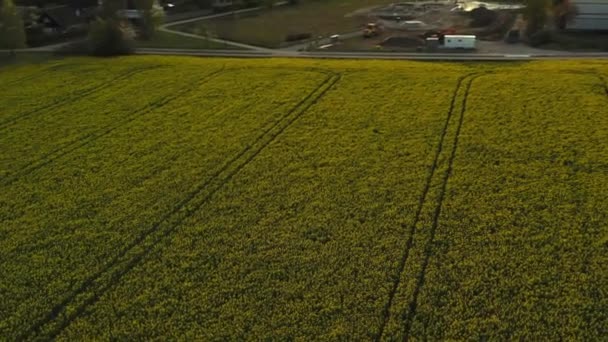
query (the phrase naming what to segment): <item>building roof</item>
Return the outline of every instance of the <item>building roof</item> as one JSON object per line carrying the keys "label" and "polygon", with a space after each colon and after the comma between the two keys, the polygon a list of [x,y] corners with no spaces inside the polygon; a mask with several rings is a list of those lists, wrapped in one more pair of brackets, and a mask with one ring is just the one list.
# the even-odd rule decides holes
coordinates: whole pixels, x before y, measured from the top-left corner
{"label": "building roof", "polygon": [[59,27],[66,28],[77,25],[82,24],[86,22],[84,14],[81,10],[73,8],[69,6],[57,6],[53,7],[49,7],[41,9],[41,20],[43,21],[47,19],[47,18],[51,20],[53,24]]}
{"label": "building roof", "polygon": [[443,37],[447,38],[464,39],[476,39],[476,36],[474,35],[446,35]]}

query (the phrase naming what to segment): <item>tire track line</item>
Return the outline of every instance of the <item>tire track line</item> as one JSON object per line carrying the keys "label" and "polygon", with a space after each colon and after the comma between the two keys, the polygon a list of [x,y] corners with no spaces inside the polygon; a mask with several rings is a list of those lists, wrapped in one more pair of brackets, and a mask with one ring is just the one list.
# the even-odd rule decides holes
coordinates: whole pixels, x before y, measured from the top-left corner
{"label": "tire track line", "polygon": [[560,74],[585,75],[592,76],[598,79],[600,83],[600,85],[604,90],[606,96],[608,96],[608,81],[606,78],[606,76],[594,69],[594,71],[586,70],[588,71],[572,70],[568,70],[564,72],[558,72],[555,74]]}
{"label": "tire track line", "polygon": [[607,95],[608,97],[608,81],[604,75],[599,73],[595,73],[596,76],[600,79],[603,84],[604,89],[606,97]]}
{"label": "tire track line", "polygon": [[453,164],[457,150],[461,130],[464,120],[464,115],[466,111],[468,98],[473,82],[479,77],[486,74],[479,74],[470,78],[466,86],[457,127],[453,145],[450,154],[448,162],[448,166],[444,174],[437,205],[434,212],[431,227],[429,240],[425,247],[424,253],[424,257],[421,270],[417,280],[412,299],[409,304],[409,312],[406,318],[404,328],[404,341],[408,341],[417,308],[419,294],[424,284],[426,272],[430,259],[433,247],[436,232],[450,175],[452,174]]}
{"label": "tire track line", "polygon": [[[409,313],[406,317],[404,329],[404,341],[408,341],[412,326],[416,313],[418,302],[418,298],[423,286],[424,286],[426,271],[430,262],[435,235],[437,229],[445,195],[450,176],[453,170],[453,164],[457,150],[459,138],[467,107],[468,96],[474,81],[478,78],[490,74],[484,73],[473,76],[470,80],[467,85],[455,138],[448,164],[444,177],[439,195],[439,200],[433,216],[429,242],[426,246],[424,253],[425,256],[422,265],[422,269],[417,281],[412,300],[409,304]],[[584,73],[595,76],[600,80],[607,96],[608,96],[608,83],[602,75],[595,73]]]}
{"label": "tire track line", "polygon": [[[166,238],[176,231],[183,222],[205,204],[226,184],[282,133],[325,95],[342,77],[338,75],[328,76],[325,80],[270,127],[263,131],[254,142],[249,145],[226,163],[206,181],[198,186],[176,205],[172,211],[162,216],[152,227],[141,234],[132,242],[124,248],[102,269],[87,279],[80,287],[52,309],[49,313],[30,327],[18,340],[44,339],[52,340],[56,337],[86,310],[90,306],[97,302],[101,296],[117,284],[119,280],[136,266]],[[192,201],[208,187],[210,191],[196,204],[192,205]],[[79,297],[85,297],[77,307],[67,312],[68,306],[74,307],[73,303]],[[143,247],[142,251],[137,251],[137,247]],[[111,281],[103,281],[109,277]],[[146,240],[150,240],[145,247]],[[63,318],[57,322],[58,317]]]}
{"label": "tire track line", "polygon": [[[111,124],[98,131],[94,131],[84,136],[53,150],[36,160],[29,163],[18,170],[12,175],[6,177],[0,180],[0,185],[5,186],[9,186],[20,179],[66,155],[71,153],[94,141],[107,135],[121,126],[126,125],[140,117],[166,105],[195,88],[194,86],[192,89],[186,90],[175,95],[168,95],[157,101],[152,102],[138,109],[129,115],[125,116],[126,120],[119,121],[117,124]],[[198,83],[205,81],[217,75],[208,74],[195,82],[200,86]],[[309,68],[303,68],[301,70],[324,73],[323,69]],[[230,68],[225,71],[237,71],[243,68]],[[263,69],[276,70],[279,68],[264,67]],[[285,70],[294,70],[285,68]],[[222,69],[226,69],[223,65]]]}
{"label": "tire track line", "polygon": [[126,119],[120,120],[116,124],[107,126],[102,130],[88,134],[53,151],[30,163],[12,175],[0,181],[0,185],[8,186],[37,170],[95,141],[108,135],[114,131],[155,110],[159,109],[201,86],[203,83],[224,72],[225,68],[223,67],[200,78],[190,86],[183,88],[175,93],[163,97],[159,100],[152,102],[137,110],[131,114],[126,116]]}
{"label": "tire track line", "polygon": [[414,237],[416,233],[416,227],[420,219],[421,213],[433,179],[443,147],[446,135],[455,110],[456,102],[464,81],[474,74],[468,74],[459,78],[453,91],[451,100],[446,119],[440,135],[438,146],[435,152],[434,158],[427,174],[422,192],[419,199],[413,223],[409,226],[409,236],[404,251],[400,260],[397,275],[389,293],[389,298],[382,311],[382,322],[378,334],[374,341],[379,341],[382,339],[385,329],[390,317],[390,313],[396,293],[400,285],[403,272],[409,256],[409,252],[413,245]]}
{"label": "tire track line", "polygon": [[65,99],[54,102],[17,115],[13,117],[0,122],[0,131],[2,131],[19,121],[53,108],[59,107],[66,104],[73,103],[89,95],[112,86],[116,82],[127,78],[138,73],[164,67],[161,65],[151,65],[153,66],[139,67],[123,72],[109,80],[88,88],[81,92],[73,95],[67,95]]}
{"label": "tire track line", "polygon": [[82,64],[60,64],[56,65],[53,65],[33,73],[33,74],[16,79],[3,84],[2,83],[2,88],[6,87],[10,87],[26,81],[34,80],[40,78],[41,78],[49,73],[63,69],[69,69],[75,66],[82,66]]}

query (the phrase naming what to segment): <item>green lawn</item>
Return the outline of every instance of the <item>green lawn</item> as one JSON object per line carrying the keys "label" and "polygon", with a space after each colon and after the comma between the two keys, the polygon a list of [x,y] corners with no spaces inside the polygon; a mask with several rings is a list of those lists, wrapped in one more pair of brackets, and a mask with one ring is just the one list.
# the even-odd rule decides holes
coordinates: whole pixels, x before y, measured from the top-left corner
{"label": "green lawn", "polygon": [[238,47],[214,42],[208,40],[186,37],[171,33],[170,32],[158,31],[151,40],[139,40],[135,43],[137,48],[162,48],[185,49],[239,49]]}
{"label": "green lawn", "polygon": [[253,13],[242,14],[235,16],[230,16],[209,20],[194,22],[175,27],[186,32],[194,32],[203,28],[212,31],[219,37],[244,43],[268,47],[278,47],[285,43],[285,38],[288,34],[309,33],[313,36],[327,36],[332,34],[347,33],[361,29],[368,19],[365,15],[353,15],[355,11],[379,5],[395,2],[390,0],[330,0],[308,2],[295,6],[285,6]]}

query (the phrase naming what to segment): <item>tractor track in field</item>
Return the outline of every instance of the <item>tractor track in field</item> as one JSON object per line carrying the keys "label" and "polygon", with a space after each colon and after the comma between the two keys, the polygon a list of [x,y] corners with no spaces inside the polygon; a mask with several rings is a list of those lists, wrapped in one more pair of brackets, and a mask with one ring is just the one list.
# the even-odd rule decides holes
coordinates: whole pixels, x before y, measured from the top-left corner
{"label": "tractor track in field", "polygon": [[30,163],[23,167],[14,174],[7,177],[0,182],[0,185],[8,186],[22,178],[62,157],[63,157],[105,136],[137,119],[174,101],[194,90],[209,80],[227,70],[223,67],[196,80],[192,85],[185,87],[173,94],[162,97],[161,99],[148,104],[140,108],[116,123],[104,127],[100,130],[92,132],[52,151],[44,155],[40,158]]}
{"label": "tractor track in field", "polygon": [[380,327],[379,332],[374,341],[379,341],[383,338],[384,331],[389,320],[391,308],[393,304],[394,298],[401,282],[402,274],[404,272],[405,266],[409,257],[409,252],[412,248],[416,231],[416,227],[420,218],[426,198],[430,189],[432,180],[438,165],[440,154],[441,156],[446,135],[455,110],[457,98],[463,83],[466,79],[475,74],[468,74],[459,78],[453,91],[446,119],[440,135],[439,141],[432,164],[429,169],[422,192],[419,199],[413,223],[410,226],[408,231],[409,235],[404,251],[400,260],[396,278],[389,293],[389,298],[382,311],[382,323]]}
{"label": "tractor track in field", "polygon": [[602,81],[606,97],[607,95],[608,97],[608,81],[604,75],[599,73],[595,73],[596,76]]}
{"label": "tractor track in field", "polygon": [[[169,212],[161,217],[151,228],[143,232],[133,241],[125,247],[100,270],[87,279],[74,291],[58,304],[53,307],[49,313],[31,325],[29,329],[19,336],[17,340],[27,340],[36,339],[53,340],[89,307],[97,302],[101,296],[116,285],[122,277],[133,269],[179,227],[183,222],[197,211],[205,204],[225,185],[289,127],[305,113],[339,82],[343,75],[327,72],[328,77],[290,110],[262,132],[255,140],[234,156],[204,182],[196,187]],[[209,191],[196,203],[191,203],[209,187]],[[75,306],[73,301],[82,298]]]}
{"label": "tractor track in field", "polygon": [[[446,192],[449,179],[453,169],[453,164],[456,154],[461,130],[464,120],[464,116],[466,112],[469,93],[474,81],[478,78],[491,73],[482,73],[474,76],[470,79],[467,85],[462,104],[461,112],[451,153],[449,157],[448,168],[446,169],[439,194],[438,204],[435,208],[432,221],[429,240],[425,247],[424,256],[420,273],[417,278],[417,281],[412,298],[408,306],[408,313],[405,319],[403,338],[404,341],[408,341],[414,319],[416,315],[419,295],[424,285],[426,273],[432,253],[433,245]],[[589,72],[584,73],[578,73],[596,76],[601,82],[607,97],[608,95],[608,83],[605,77],[599,73]]]}
{"label": "tractor track in field", "polygon": [[51,103],[37,108],[30,111],[19,114],[13,117],[0,122],[0,132],[3,131],[17,122],[35,115],[50,109],[57,108],[64,105],[75,102],[98,91],[111,87],[114,83],[128,78],[138,73],[164,67],[161,65],[150,65],[152,66],[139,67],[129,70],[118,75],[107,81],[102,82],[99,84],[91,87],[77,94],[70,96],[66,96],[66,99]]}
{"label": "tractor track in field", "polygon": [[16,85],[20,83],[37,79],[41,78],[45,76],[49,73],[60,70],[64,68],[69,70],[71,67],[78,66],[82,66],[79,64],[60,64],[58,65],[54,65],[43,69],[34,73],[34,74],[30,75],[17,79],[8,82],[3,84],[2,87],[8,86],[8,87]]}
{"label": "tractor track in field", "polygon": [[463,97],[460,114],[452,148],[449,156],[447,169],[444,174],[439,193],[438,202],[433,213],[429,239],[424,250],[424,257],[420,273],[417,278],[416,285],[413,292],[412,299],[408,305],[408,313],[405,319],[403,339],[408,342],[411,329],[416,312],[418,303],[418,298],[424,284],[426,273],[431,256],[435,237],[447,188],[448,182],[453,169],[453,164],[456,154],[461,130],[464,120],[464,116],[466,112],[468,98],[473,82],[480,77],[488,74],[488,73],[474,75],[468,80]]}
{"label": "tractor track in field", "polygon": [[599,80],[600,84],[600,85],[603,89],[606,96],[608,96],[608,82],[604,75],[600,74],[602,73],[594,72],[590,72],[586,73],[581,73],[583,74],[590,75],[595,77]]}
{"label": "tractor track in field", "polygon": [[574,70],[566,72],[567,74],[582,75],[592,76],[598,79],[600,83],[600,85],[603,89],[606,96],[608,96],[608,81],[605,75],[597,71],[575,71]]}
{"label": "tractor track in field", "polygon": [[[22,167],[13,174],[5,177],[4,179],[0,179],[0,185],[5,186],[9,186],[22,178],[62,157],[66,156],[88,144],[109,134],[115,130],[159,108],[161,108],[173,101],[193,90],[196,87],[190,87],[177,92],[176,94],[164,96],[159,100],[150,103],[138,109],[121,120],[117,123],[108,125],[55,149]],[[217,76],[218,72],[213,72],[196,80],[197,86],[213,77]],[[301,69],[310,72],[323,72],[323,69],[313,68],[303,68]],[[223,66],[220,71],[236,71],[242,68],[233,68],[227,69]],[[263,69],[276,70],[281,68],[262,67]],[[289,71],[294,69],[285,69]]]}

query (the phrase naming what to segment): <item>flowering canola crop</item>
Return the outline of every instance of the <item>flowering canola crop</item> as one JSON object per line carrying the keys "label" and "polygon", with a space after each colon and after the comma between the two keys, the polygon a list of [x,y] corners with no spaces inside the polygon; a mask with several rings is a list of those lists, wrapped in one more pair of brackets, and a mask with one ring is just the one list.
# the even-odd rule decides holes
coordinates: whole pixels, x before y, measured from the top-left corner
{"label": "flowering canola crop", "polygon": [[608,144],[608,64],[600,61],[532,63],[512,65],[353,61],[196,59],[163,57],[131,57],[108,60],[78,59],[1,69],[0,134],[0,335],[11,339],[181,339],[185,340],[298,339],[396,340],[404,337],[439,339],[597,339],[608,334],[608,204]]}

